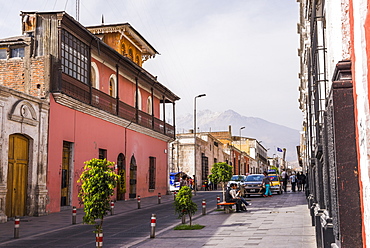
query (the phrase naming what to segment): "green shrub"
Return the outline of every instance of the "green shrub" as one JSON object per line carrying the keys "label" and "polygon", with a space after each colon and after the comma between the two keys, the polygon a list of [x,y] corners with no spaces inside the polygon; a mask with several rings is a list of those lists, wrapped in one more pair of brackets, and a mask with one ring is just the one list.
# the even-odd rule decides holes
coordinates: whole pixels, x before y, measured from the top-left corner
{"label": "green shrub", "polygon": [[197,210],[197,205],[192,200],[192,190],[187,186],[183,186],[179,191],[175,199],[175,204],[174,202],[175,207],[175,211],[178,215],[178,218],[182,218],[185,214],[189,216],[189,221],[190,227],[192,224],[192,217],[195,213]]}

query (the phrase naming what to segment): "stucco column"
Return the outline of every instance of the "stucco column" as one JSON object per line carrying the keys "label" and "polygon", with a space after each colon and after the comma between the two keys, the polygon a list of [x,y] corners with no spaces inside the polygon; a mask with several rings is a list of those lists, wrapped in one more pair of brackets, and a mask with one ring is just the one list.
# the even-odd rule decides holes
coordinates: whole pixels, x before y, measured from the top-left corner
{"label": "stucco column", "polygon": [[48,202],[48,191],[46,186],[47,170],[47,158],[48,126],[48,113],[49,107],[47,103],[41,102],[39,108],[39,128],[38,153],[37,184],[35,190],[36,198],[37,198],[34,215],[39,216],[47,214],[46,210],[46,206]]}
{"label": "stucco column", "polygon": [[0,93],[0,223],[3,223],[7,221],[7,217],[5,214],[5,203],[7,191],[6,177],[7,171],[5,170],[7,167],[7,159],[5,159],[7,156],[7,150],[6,145],[4,141],[4,131],[5,133],[4,126],[4,108],[3,97]]}

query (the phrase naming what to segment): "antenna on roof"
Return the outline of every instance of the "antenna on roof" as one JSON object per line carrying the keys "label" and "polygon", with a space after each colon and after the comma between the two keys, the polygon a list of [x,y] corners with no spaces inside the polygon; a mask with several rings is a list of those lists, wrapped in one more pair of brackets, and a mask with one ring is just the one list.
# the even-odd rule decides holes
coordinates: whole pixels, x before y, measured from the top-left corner
{"label": "antenna on roof", "polygon": [[80,0],[76,0],[76,20],[79,21],[79,14]]}
{"label": "antenna on roof", "polygon": [[102,13],[102,25],[104,25],[104,17]]}

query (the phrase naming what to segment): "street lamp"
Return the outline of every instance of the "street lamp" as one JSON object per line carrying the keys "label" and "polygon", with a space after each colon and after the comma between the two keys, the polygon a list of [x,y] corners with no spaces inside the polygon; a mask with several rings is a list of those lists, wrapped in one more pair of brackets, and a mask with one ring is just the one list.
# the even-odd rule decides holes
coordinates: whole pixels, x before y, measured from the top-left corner
{"label": "street lamp", "polygon": [[240,152],[241,150],[241,130],[245,128],[245,126],[241,127],[240,128]]}
{"label": "street lamp", "polygon": [[239,148],[240,152],[240,156],[239,169],[239,174],[242,174],[240,173],[241,169],[241,164],[240,164],[242,160],[242,156],[241,143],[241,130],[245,128],[245,126],[241,127],[240,128],[240,133],[239,131],[240,136],[239,134],[240,138],[240,143],[239,141],[240,145],[240,150]]}
{"label": "street lamp", "polygon": [[199,95],[194,97],[194,128],[193,133],[194,131],[194,195],[196,195],[197,184],[196,175],[197,177],[196,158],[197,158],[196,151],[196,99],[202,97],[206,96],[206,94],[201,94]]}

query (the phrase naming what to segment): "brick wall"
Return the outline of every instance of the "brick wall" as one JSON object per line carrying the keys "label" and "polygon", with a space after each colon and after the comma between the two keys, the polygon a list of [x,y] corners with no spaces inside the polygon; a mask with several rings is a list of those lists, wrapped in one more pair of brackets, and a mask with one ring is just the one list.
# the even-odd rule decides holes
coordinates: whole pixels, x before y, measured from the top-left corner
{"label": "brick wall", "polygon": [[41,97],[45,96],[46,89],[45,88],[45,57],[37,57],[37,58],[0,60],[0,85],[37,97]]}
{"label": "brick wall", "polygon": [[35,96],[39,97],[43,97],[45,96],[45,92],[50,90],[45,89],[45,58],[43,57],[39,57],[35,58],[31,58],[31,64],[30,68],[31,68],[30,90],[29,94]]}
{"label": "brick wall", "polygon": [[0,84],[6,87],[8,87],[21,92],[25,92],[24,89],[24,60],[22,59],[12,59],[8,60],[0,60]]}

